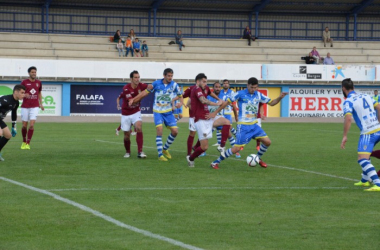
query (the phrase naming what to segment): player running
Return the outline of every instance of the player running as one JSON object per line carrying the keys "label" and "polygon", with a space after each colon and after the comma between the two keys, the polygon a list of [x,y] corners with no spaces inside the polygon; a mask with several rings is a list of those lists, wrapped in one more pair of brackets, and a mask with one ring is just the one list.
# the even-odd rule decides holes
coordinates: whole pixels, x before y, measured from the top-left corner
{"label": "player running", "polygon": [[288,94],[283,92],[278,98],[272,100],[258,91],[258,80],[253,77],[248,79],[247,88],[238,92],[227,100],[231,103],[237,101],[239,110],[236,143],[233,147],[222,153],[218,159],[211,163],[211,167],[218,168],[221,161],[240,151],[242,147],[249,143],[251,139],[259,139],[261,143],[260,148],[257,154],[260,159],[259,166],[266,168],[267,164],[261,160],[261,158],[271,144],[271,141],[265,132],[257,124],[258,103],[266,103],[272,106],[276,105]]}
{"label": "player running", "polygon": [[373,100],[369,95],[354,92],[354,84],[350,78],[347,78],[342,81],[342,87],[343,95],[347,98],[343,104],[344,120],[344,126],[343,137],[340,148],[345,149],[345,145],[347,141],[347,137],[351,124],[352,116],[361,132],[360,134],[358,146],[358,162],[362,169],[362,178],[360,182],[353,184],[356,186],[370,186],[370,179],[375,185],[363,191],[380,191],[380,181],[375,169],[370,160],[371,153],[374,147],[380,140],[380,106],[377,101]]}
{"label": "player running", "polygon": [[[0,161],[4,161],[1,151],[3,148],[11,138],[16,136],[17,132],[16,124],[17,116],[17,110],[19,106],[19,101],[25,97],[25,86],[21,85],[15,85],[12,95],[5,95],[0,98],[0,131],[2,135],[0,139]],[[11,132],[3,120],[7,115],[12,110],[11,116],[12,122],[12,127]]]}
{"label": "player running", "polygon": [[[198,86],[197,81],[196,83],[185,90],[183,94],[183,98],[189,98],[187,102],[187,105],[183,105],[189,108],[189,134],[187,142],[187,156],[191,155],[193,148],[194,136],[195,138],[196,131],[194,119],[195,116],[193,111],[191,107],[191,101],[190,96],[193,89]],[[215,94],[211,92],[210,95],[214,97],[214,98],[218,100],[217,104],[221,106],[222,102]],[[195,148],[200,146],[200,144],[199,139],[198,141],[194,147],[195,150]]]}
{"label": "player running", "polygon": [[[37,68],[33,66],[28,69],[29,78],[22,81],[21,85],[25,86],[25,97],[21,106],[22,131],[23,142],[20,149],[30,149],[30,144],[34,131],[34,125],[36,121],[37,115],[39,111],[39,107],[43,111],[44,109],[41,92],[42,90],[42,86],[41,81],[36,79]],[[29,129],[28,128],[28,122],[30,122]]]}
{"label": "player running", "polygon": [[123,101],[121,109],[122,111],[121,124],[121,128],[124,132],[124,145],[126,152],[123,158],[129,158],[131,153],[130,146],[131,126],[133,125],[136,130],[136,140],[138,152],[138,158],[145,158],[147,157],[143,151],[143,142],[142,123],[140,106],[140,102],[136,102],[130,105],[128,101],[137,96],[138,94],[147,89],[148,85],[140,82],[140,76],[137,70],[130,73],[131,83],[127,84],[123,87],[123,91],[117,99],[117,107],[120,111],[120,106],[119,102],[121,98]]}
{"label": "player running", "polygon": [[[205,74],[201,73],[196,76],[195,80],[198,86],[194,87],[192,91],[190,96],[191,100],[191,109],[193,110],[195,126],[198,136],[200,144],[194,151],[191,155],[186,157],[189,167],[194,167],[194,160],[200,155],[208,149],[208,139],[212,138],[212,131],[213,127],[217,127],[222,126],[222,136],[221,145],[223,148],[227,139],[230,129],[230,124],[228,120],[221,116],[216,116],[220,111],[228,105],[228,103],[224,102],[220,105],[211,101],[206,98],[210,94],[210,90],[207,85],[207,78]],[[209,112],[209,106],[220,106],[212,113]]]}
{"label": "player running", "polygon": [[[168,150],[170,146],[174,141],[178,133],[178,129],[176,120],[173,114],[172,107],[172,95],[175,94],[180,98],[180,102],[178,102],[176,108],[180,108],[182,106],[183,100],[182,96],[179,90],[178,85],[173,79],[173,70],[169,68],[166,68],[163,73],[164,78],[156,81],[148,85],[147,89],[129,101],[130,105],[139,101],[150,93],[155,92],[155,97],[153,107],[154,120],[156,127],[156,143],[158,154],[158,160],[163,161],[167,161],[167,159],[171,159],[171,156]],[[163,132],[162,123],[171,130],[171,134],[168,137],[164,147],[162,145],[162,136]]]}

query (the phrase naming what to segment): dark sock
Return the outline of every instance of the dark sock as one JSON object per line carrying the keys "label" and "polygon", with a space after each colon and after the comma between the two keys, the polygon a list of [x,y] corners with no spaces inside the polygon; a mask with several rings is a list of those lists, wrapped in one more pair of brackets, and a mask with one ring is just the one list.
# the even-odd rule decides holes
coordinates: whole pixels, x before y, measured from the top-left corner
{"label": "dark sock", "polygon": [[190,161],[194,161],[195,157],[196,158],[204,152],[205,152],[200,146],[196,148],[194,152],[190,155]]}
{"label": "dark sock", "polygon": [[230,125],[223,125],[221,132],[222,133],[221,144],[221,145],[219,146],[224,147],[229,135],[230,127]]}
{"label": "dark sock", "polygon": [[6,145],[9,140],[10,139],[8,139],[3,136],[3,137],[0,138],[0,152],[5,145]]}
{"label": "dark sock", "polygon": [[373,157],[380,159],[380,150],[375,150],[377,151],[373,151],[370,156]]}
{"label": "dark sock", "polygon": [[26,142],[27,128],[23,127],[22,128],[22,132],[23,142],[27,143]]}
{"label": "dark sock", "polygon": [[199,147],[200,147],[200,141],[198,140],[196,144],[193,148],[195,149]]}
{"label": "dark sock", "polygon": [[130,140],[128,140],[124,139],[124,146],[126,150],[126,153],[130,153]]}
{"label": "dark sock", "polygon": [[193,142],[194,141],[194,137],[189,135],[187,141],[187,155],[191,155]]}
{"label": "dark sock", "polygon": [[141,153],[143,148],[143,133],[141,132],[137,132],[136,136],[136,140],[138,149],[138,153]]}
{"label": "dark sock", "polygon": [[258,140],[256,140],[256,146],[260,146],[260,141]]}
{"label": "dark sock", "polygon": [[120,126],[116,129],[119,131],[121,130],[121,125],[118,125]]}
{"label": "dark sock", "polygon": [[28,138],[26,142],[28,144],[30,144],[30,142],[32,138],[34,130],[35,129],[29,129],[27,135]]}

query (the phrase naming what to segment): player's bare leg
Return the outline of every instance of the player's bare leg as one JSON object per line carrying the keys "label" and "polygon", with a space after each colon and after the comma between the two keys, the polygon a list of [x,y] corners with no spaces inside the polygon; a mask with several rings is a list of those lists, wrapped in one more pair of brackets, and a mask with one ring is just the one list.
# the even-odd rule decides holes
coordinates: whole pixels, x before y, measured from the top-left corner
{"label": "player's bare leg", "polygon": [[11,138],[12,136],[10,131],[8,127],[4,127],[6,128],[0,129],[1,130],[3,131],[1,131],[2,137],[0,137],[0,161],[4,161],[4,158],[2,156],[2,152],[1,152],[3,148]]}
{"label": "player's bare leg", "polygon": [[142,125],[142,121],[137,121],[134,125],[134,126],[136,133],[136,140],[138,151],[138,158],[145,158],[147,157],[143,151],[142,152],[143,146],[143,138]]}

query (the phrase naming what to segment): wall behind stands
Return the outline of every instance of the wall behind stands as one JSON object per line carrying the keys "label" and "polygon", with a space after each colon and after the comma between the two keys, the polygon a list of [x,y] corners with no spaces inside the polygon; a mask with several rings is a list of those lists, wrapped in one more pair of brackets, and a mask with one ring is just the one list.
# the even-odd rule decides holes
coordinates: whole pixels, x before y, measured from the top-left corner
{"label": "wall behind stands", "polygon": [[[241,38],[243,29],[250,23],[247,15],[226,14],[176,13],[157,12],[156,30],[154,33],[154,23],[153,18],[149,18],[149,13],[140,11],[124,11],[63,9],[49,8],[49,24],[47,28],[41,8],[33,7],[7,6],[0,6],[0,31],[19,32],[38,32],[103,35],[113,35],[118,28],[124,36],[132,28],[140,36],[158,36],[173,37],[177,30],[181,29],[185,37],[232,38]],[[258,37],[268,39],[311,39],[320,40],[325,26],[329,26],[334,40],[354,40],[354,18],[349,19],[349,32],[346,38],[346,18],[342,16],[338,17],[329,15],[315,16],[304,16],[274,15],[260,14],[258,21]],[[357,19],[357,40],[380,40],[380,18],[374,17],[363,17],[359,15]],[[250,25],[252,30],[256,30],[256,23],[253,19]]]}

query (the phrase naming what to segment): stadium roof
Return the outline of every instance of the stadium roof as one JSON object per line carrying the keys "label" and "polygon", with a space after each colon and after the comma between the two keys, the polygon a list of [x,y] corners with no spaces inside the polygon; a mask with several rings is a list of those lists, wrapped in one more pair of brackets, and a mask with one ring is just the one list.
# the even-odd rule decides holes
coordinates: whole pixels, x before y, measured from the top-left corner
{"label": "stadium roof", "polygon": [[248,14],[257,12],[261,13],[276,14],[298,14],[343,15],[353,14],[368,15],[380,15],[380,0],[324,0],[320,1],[316,0],[1,0],[0,5],[27,6],[39,6],[48,5],[52,8],[85,8],[117,10],[138,10],[147,11],[152,10],[172,12],[182,11],[191,12],[215,12]]}

